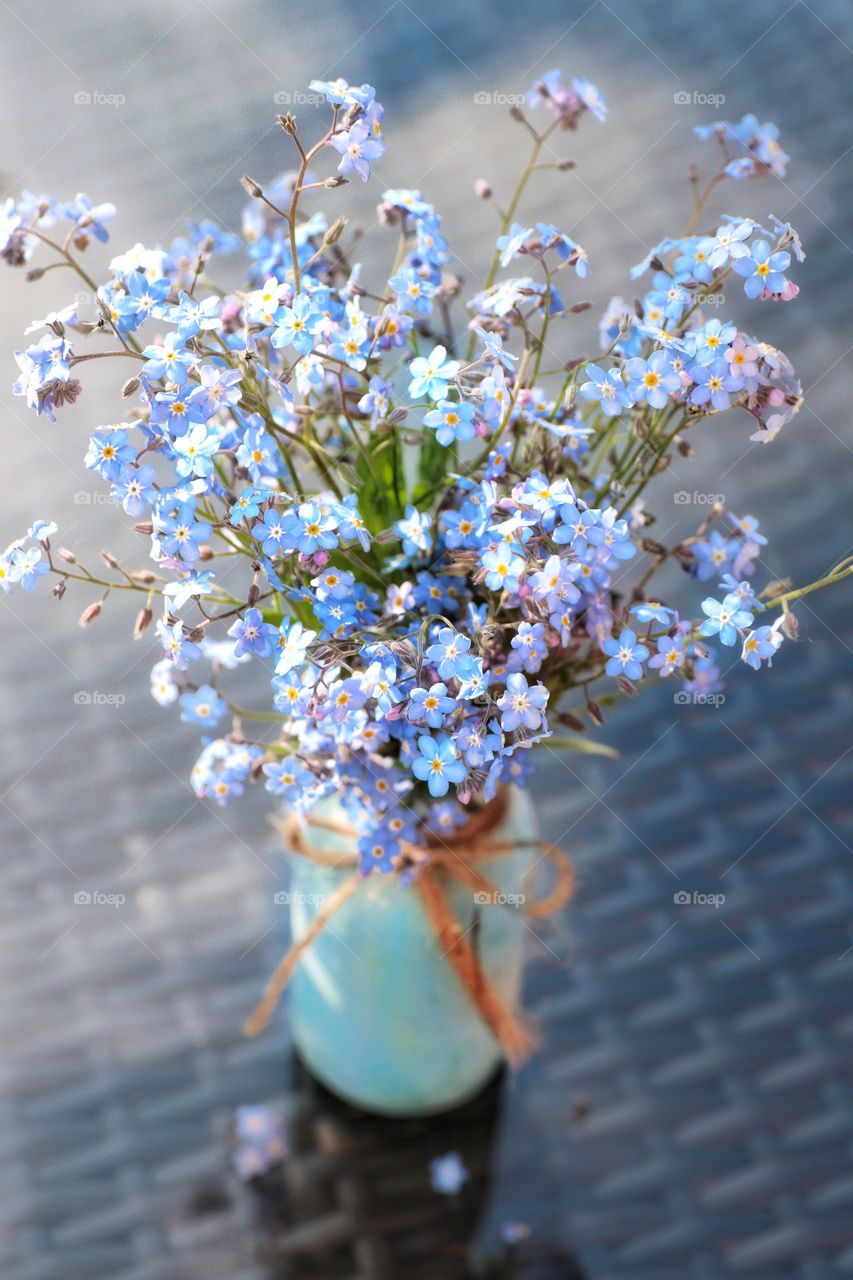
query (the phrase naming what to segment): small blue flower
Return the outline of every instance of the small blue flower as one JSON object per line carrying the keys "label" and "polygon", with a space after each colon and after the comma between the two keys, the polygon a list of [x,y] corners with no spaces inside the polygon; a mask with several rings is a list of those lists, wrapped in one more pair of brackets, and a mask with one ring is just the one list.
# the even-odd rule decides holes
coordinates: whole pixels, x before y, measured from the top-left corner
{"label": "small blue flower", "polygon": [[278,654],[276,668],[276,675],[284,675],[305,662],[308,650],[318,634],[314,631],[305,629],[300,621],[295,620],[288,623],[283,623],[278,635]]}
{"label": "small blue flower", "polygon": [[760,669],[762,662],[766,661],[768,666],[772,666],[772,660],[782,643],[784,638],[778,622],[771,625],[761,626],[748,633],[744,639],[741,655],[742,660],[755,671]]}
{"label": "small blue flower", "polygon": [[171,323],[178,325],[178,331],[182,339],[187,340],[202,331],[213,330],[219,328],[222,303],[220,298],[212,296],[200,301],[193,298],[182,290],[179,294],[178,304],[169,308],[166,317]]}
{"label": "small blue flower", "polygon": [[328,695],[325,706],[333,723],[340,724],[349,718],[354,711],[358,711],[367,700],[368,692],[363,685],[362,678],[358,676],[335,682],[329,686]]}
{"label": "small blue flower", "polygon": [[211,430],[206,423],[197,423],[175,442],[173,447],[177,460],[175,470],[180,477],[212,475],[214,468],[213,459],[220,446],[220,436],[216,430]]}
{"label": "small blue flower", "polygon": [[717,358],[706,366],[696,364],[689,369],[690,375],[696,384],[690,394],[690,403],[698,406],[709,405],[715,410],[724,411],[730,407],[732,395],[738,391],[737,382],[732,378],[729,364],[722,358]]}
{"label": "small blue flower", "polygon": [[511,648],[521,655],[521,662],[523,669],[529,673],[534,673],[540,669],[548,651],[547,644],[544,637],[544,624],[540,623],[532,624],[528,622],[522,622],[511,642]]}
{"label": "small blue flower", "polygon": [[421,757],[415,759],[412,765],[412,771],[419,780],[427,782],[430,794],[435,797],[445,796],[451,783],[460,784],[466,776],[466,767],[459,758],[453,741],[448,735],[443,735],[437,739],[425,735],[418,738],[418,749]]}
{"label": "small blue flower", "polygon": [[586,79],[581,77],[571,77],[571,86],[583,104],[599,122],[605,123],[608,111],[606,100],[596,86]]}
{"label": "small blue flower", "polygon": [[443,683],[435,683],[428,690],[420,687],[414,689],[411,694],[407,714],[408,720],[415,725],[425,723],[429,728],[439,728],[444,724],[446,717],[456,709],[455,700],[447,695],[447,686]]}
{"label": "small blue flower", "polygon": [[167,624],[163,618],[158,623],[156,629],[166,654],[171,660],[177,670],[186,670],[188,662],[200,660],[202,653],[200,646],[186,637],[183,621],[178,620],[172,625]]}
{"label": "small blue flower", "polygon": [[180,698],[182,713],[181,718],[184,722],[209,727],[215,726],[228,711],[227,704],[210,685],[204,684],[194,691],[184,692]]}
{"label": "small blue flower", "polygon": [[623,408],[630,407],[634,401],[623,381],[620,372],[616,367],[605,371],[591,362],[585,367],[590,379],[580,385],[580,394],[590,400],[598,401],[603,412],[611,416],[620,413]]}
{"label": "small blue flower", "polygon": [[435,430],[438,443],[446,447],[457,441],[465,442],[475,438],[476,428],[474,421],[474,406],[466,402],[453,402],[446,400],[441,400],[438,407],[425,415],[424,424],[431,429]]}
{"label": "small blue flower", "polygon": [[543,250],[555,249],[559,257],[575,267],[576,273],[579,279],[585,279],[589,274],[589,262],[587,252],[566,234],[553,225],[540,222],[536,224],[542,243]]}
{"label": "small blue flower", "polygon": [[643,601],[631,607],[629,612],[642,624],[657,622],[669,627],[673,616],[672,610],[655,601]]}
{"label": "small blue flower", "polygon": [[471,658],[463,673],[459,678],[459,687],[457,696],[460,701],[472,701],[482,697],[485,693],[489,685],[490,677],[489,673],[485,671],[483,660]]}
{"label": "small blue flower", "polygon": [[311,787],[316,781],[313,774],[293,755],[285,755],[280,760],[266,763],[261,767],[266,778],[265,789],[275,795],[282,797],[286,802],[297,803],[301,798],[306,788]]}
{"label": "small blue flower", "polygon": [[240,1106],[236,1112],[235,1129],[236,1145],[233,1158],[237,1175],[245,1181],[264,1175],[284,1158],[286,1151],[283,1120],[278,1113],[265,1106]]}
{"label": "small blue flower", "polygon": [[409,393],[413,400],[417,400],[424,396],[435,401],[443,400],[447,393],[449,383],[454,379],[460,368],[459,362],[455,360],[448,360],[446,348],[441,345],[436,345],[427,357],[419,356],[412,360],[409,369],[411,380],[409,386]]}
{"label": "small blue flower", "polygon": [[489,332],[478,325],[474,330],[486,349],[483,358],[502,365],[507,371],[512,372],[512,367],[517,361],[518,357],[503,349],[503,339],[497,334]]}
{"label": "small blue flower", "polygon": [[623,674],[632,680],[640,680],[643,676],[642,664],[649,656],[649,649],[643,644],[638,642],[635,632],[627,628],[621,632],[618,640],[611,636],[603,642],[602,649],[609,659],[605,668],[607,675],[618,676]]}
{"label": "small blue flower", "polygon": [[359,87],[349,85],[347,81],[340,77],[333,81],[311,80],[308,87],[313,91],[322,94],[328,102],[334,105],[358,106],[367,107],[374,101],[375,91],[372,86],[365,84]]}
{"label": "small blue flower", "polygon": [[372,828],[358,840],[359,872],[364,877],[375,871],[389,873],[394,870],[395,862],[402,852],[402,846],[399,837],[385,825],[381,824]]}
{"label": "small blue flower", "polygon": [[370,379],[368,392],[362,396],[358,403],[358,407],[362,412],[371,414],[372,426],[376,426],[378,421],[386,416],[390,409],[392,390],[391,385],[378,375],[374,375]]}
{"label": "small blue flower", "polygon": [[471,641],[469,637],[460,633],[449,627],[440,628],[437,640],[426,651],[427,658],[435,665],[442,680],[460,678],[467,672],[472,660],[470,653]]}
{"label": "small blue flower", "polygon": [[671,357],[668,352],[659,350],[655,352],[646,360],[640,357],[633,358],[627,361],[625,369],[629,382],[629,393],[636,402],[644,400],[654,409],[663,409],[668,402],[672,393],[681,389],[681,376],[673,369]]}
{"label": "small blue flower", "polygon": [[533,229],[529,227],[522,227],[520,224],[513,222],[508,233],[499,237],[496,242],[496,246],[500,251],[500,265],[505,268],[512,259],[518,256],[527,238],[531,236]]}
{"label": "small blue flower", "polygon": [[442,1195],[456,1195],[470,1178],[470,1174],[466,1168],[458,1152],[450,1152],[430,1161],[430,1179],[433,1189]]}
{"label": "small blue flower", "polygon": [[50,565],[43,559],[41,547],[34,546],[29,548],[14,547],[5,557],[7,565],[6,576],[8,582],[18,582],[24,590],[31,591],[35,589],[38,578],[50,572]]}
{"label": "small blue flower", "polygon": [[84,459],[84,465],[89,469],[96,470],[105,480],[118,481],[126,467],[136,459],[136,451],[128,442],[128,435],[126,430],[119,428],[97,431],[91,438],[88,450]]}
{"label": "small blue flower", "polygon": [[658,670],[661,677],[667,677],[684,664],[684,644],[683,637],[679,632],[674,636],[664,636],[659,638],[657,642],[657,653],[652,656],[649,661],[649,667]]}
{"label": "small blue flower", "polygon": [[159,539],[162,549],[168,556],[177,558],[186,563],[193,563],[199,559],[201,544],[211,536],[211,524],[196,519],[196,508],[194,500],[188,500],[180,505],[173,515],[155,514],[155,536]]}
{"label": "small blue flower", "polygon": [[433,308],[432,300],[438,288],[411,267],[402,269],[393,277],[389,278],[388,284],[396,293],[396,304],[399,310],[405,313],[412,310],[424,315],[429,314]]}
{"label": "small blue flower", "polygon": [[191,423],[207,421],[210,415],[202,404],[178,393],[163,391],[156,393],[151,404],[150,423],[152,427],[156,426],[161,434],[166,433],[175,439],[186,433]]}
{"label": "small blue flower", "polygon": [[[284,549],[288,544],[288,531],[289,527],[286,521],[286,513],[280,511],[273,507],[265,509],[262,519],[254,525],[252,532],[253,537],[262,544],[263,555],[273,558],[281,555]],[[254,499],[250,499],[247,514],[251,514],[250,508],[257,505]],[[236,510],[236,506],[232,511],[232,517]]]}
{"label": "small blue flower", "polygon": [[708,598],[702,602],[702,609],[706,616],[706,620],[699,628],[701,634],[705,636],[718,635],[722,645],[731,646],[736,643],[738,636],[738,628],[748,627],[752,624],[754,616],[751,612],[741,607],[741,600],[738,594],[728,593],[722,603],[712,598]]}
{"label": "small blue flower", "polygon": [[109,237],[104,224],[116,216],[117,209],[113,203],[103,203],[94,207],[88,196],[79,192],[73,201],[60,205],[57,210],[62,216],[75,222],[75,232],[83,235],[90,234],[102,242],[107,242]]}
{"label": "small blue flower", "polygon": [[403,694],[397,682],[397,668],[395,659],[390,655],[386,655],[369,669],[374,681],[371,691],[371,695],[376,701],[377,714],[378,718],[386,716],[403,698]]}
{"label": "small blue flower", "polygon": [[246,653],[253,653],[261,657],[267,656],[272,652],[278,636],[278,628],[264,622],[262,612],[256,608],[248,608],[243,617],[236,620],[226,633],[234,639],[234,655],[239,657]]}
{"label": "small blue flower", "polygon": [[735,561],[741,549],[741,544],[738,538],[726,538],[716,529],[712,529],[706,539],[697,542],[693,547],[694,559],[693,571],[700,580],[707,580],[732,569]]}
{"label": "small blue flower", "polygon": [[200,384],[190,393],[189,401],[192,406],[210,417],[219,410],[238,404],[241,397],[241,373],[239,369],[229,369],[226,365],[209,363],[202,366],[199,371]]}
{"label": "small blue flower", "polygon": [[766,291],[772,294],[782,293],[788,283],[784,273],[790,264],[790,254],[785,251],[773,252],[767,242],[762,239],[755,242],[750,248],[750,255],[737,258],[733,264],[734,272],[745,278],[744,289],[747,296],[752,299],[757,298]]}
{"label": "small blue flower", "polygon": [[511,732],[522,727],[533,730],[541,729],[544,721],[545,709],[549,696],[548,690],[541,682],[531,687],[520,671],[507,676],[506,689],[497,702],[497,706],[501,712],[500,720],[501,726],[506,732]]}
{"label": "small blue flower", "polygon": [[147,463],[127,469],[111,486],[111,496],[121,503],[126,513],[134,517],[139,517],[145,510],[156,502],[157,492],[155,481],[155,469]]}
{"label": "small blue flower", "polygon": [[318,549],[331,550],[338,546],[338,539],[335,532],[337,521],[330,513],[324,510],[316,502],[307,502],[300,505],[296,510],[290,509],[284,517],[285,537],[289,545],[305,556],[313,555]]}
{"label": "small blue flower", "polygon": [[313,329],[319,315],[310,296],[302,292],[294,301],[292,307],[282,307],[276,313],[276,327],[270,340],[273,346],[279,349],[291,346],[300,354],[304,355],[311,351],[314,344]]}
{"label": "small blue flower", "polygon": [[148,379],[162,379],[181,387],[188,381],[188,367],[199,358],[185,348],[184,339],[177,333],[168,333],[162,344],[148,345],[142,353],[146,360],[143,371]]}
{"label": "small blue flower", "polygon": [[482,557],[482,565],[487,571],[484,583],[492,590],[513,592],[518,590],[525,567],[525,560],[514,553],[505,545],[496,550],[486,552]]}
{"label": "small blue flower", "polygon": [[[181,609],[191,599],[210,594],[213,589],[216,575],[211,571],[204,571],[200,573],[192,571],[177,580],[166,584],[163,588],[163,595],[169,602],[170,610]],[[231,648],[224,642],[215,642],[208,640],[202,643],[208,645],[215,643],[223,645],[227,649]],[[205,647],[205,657],[210,655]],[[227,665],[224,658],[218,659]]]}
{"label": "small blue flower", "polygon": [[697,332],[694,338],[696,359],[699,364],[704,365],[709,364],[725,353],[725,349],[733,342],[737,334],[736,326],[728,322],[724,323],[718,319],[714,318],[707,322],[703,329]]}
{"label": "small blue flower", "polygon": [[404,554],[412,558],[420,552],[427,553],[430,549],[432,543],[431,532],[431,516],[426,512],[420,513],[414,505],[409,504],[406,509],[405,518],[397,522],[394,526],[394,531],[401,540]]}
{"label": "small blue flower", "polygon": [[370,175],[370,163],[383,155],[385,150],[383,143],[371,136],[367,123],[360,118],[345,132],[336,133],[331,140],[333,146],[340,154],[342,158],[338,166],[338,173],[345,175],[354,172],[365,182]]}

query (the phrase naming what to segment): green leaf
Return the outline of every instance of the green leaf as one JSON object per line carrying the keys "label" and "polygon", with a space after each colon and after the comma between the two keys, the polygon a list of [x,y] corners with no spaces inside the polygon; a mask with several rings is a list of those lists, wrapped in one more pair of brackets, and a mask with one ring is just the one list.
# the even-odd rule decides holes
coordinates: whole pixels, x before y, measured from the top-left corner
{"label": "green leaf", "polygon": [[619,752],[614,748],[597,740],[577,735],[565,735],[561,736],[552,736],[534,745],[544,747],[548,747],[553,750],[563,750],[576,751],[580,753],[601,756],[616,760],[619,756]]}
{"label": "green leaf", "polygon": [[455,463],[454,451],[438,443],[436,435],[433,431],[427,431],[420,444],[418,481],[413,498],[415,505],[426,495],[431,494],[441,486],[449,471],[453,470]]}
{"label": "green leaf", "polygon": [[377,430],[366,445],[370,450],[369,461],[360,450],[354,462],[359,481],[358,500],[359,510],[370,532],[376,534],[401,517],[405,508],[405,497],[398,443],[390,429],[385,431]]}

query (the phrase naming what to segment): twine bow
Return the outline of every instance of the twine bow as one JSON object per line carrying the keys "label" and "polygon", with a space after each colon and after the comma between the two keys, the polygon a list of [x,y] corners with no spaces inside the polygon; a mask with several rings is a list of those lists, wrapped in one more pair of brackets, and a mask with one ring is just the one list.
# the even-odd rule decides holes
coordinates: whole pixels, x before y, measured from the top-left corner
{"label": "twine bow", "polygon": [[[477,956],[451,909],[444,884],[449,876],[477,893],[496,894],[495,886],[475,864],[526,848],[537,849],[554,863],[556,875],[553,887],[546,898],[521,906],[525,915],[542,918],[558,910],[570,898],[574,872],[563,850],[538,840],[493,841],[488,838],[506,816],[507,794],[503,791],[446,840],[430,842],[426,847],[403,845],[403,852],[419,867],[413,886],[418,891],[442,952],[452,965],[460,982],[512,1065],[520,1065],[536,1047],[535,1037],[506,1003],[488,979]],[[269,979],[261,1001],[243,1028],[252,1037],[263,1031],[301,957],[330,920],[364,883],[366,878],[354,870],[325,901],[300,939],[292,944]],[[291,813],[277,824],[292,851],[321,865],[339,869],[358,866],[355,852],[331,852],[314,847],[306,836],[308,826],[350,839],[357,833],[349,825],[308,815],[306,821]]]}

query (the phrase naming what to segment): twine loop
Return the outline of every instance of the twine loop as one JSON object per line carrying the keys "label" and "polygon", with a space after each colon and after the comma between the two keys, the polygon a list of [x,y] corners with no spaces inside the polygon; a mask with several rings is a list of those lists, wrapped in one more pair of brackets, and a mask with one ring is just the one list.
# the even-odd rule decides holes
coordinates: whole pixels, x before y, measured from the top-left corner
{"label": "twine loop", "polygon": [[[506,817],[508,802],[507,789],[501,789],[494,800],[477,812],[446,838],[433,834],[424,845],[403,844],[403,856],[416,870],[413,887],[420,895],[438,943],[479,1014],[495,1036],[512,1066],[521,1064],[536,1048],[536,1038],[498,993],[486,975],[478,957],[454,915],[447,896],[447,881],[454,880],[478,893],[497,896],[495,885],[476,864],[526,849],[539,850],[541,857],[550,859],[556,873],[553,887],[545,897],[519,908],[529,917],[544,918],[559,910],[570,898],[573,885],[573,870],[562,848],[537,840],[495,840],[490,838]],[[289,948],[270,978],[261,1001],[245,1025],[245,1033],[253,1037],[263,1031],[301,957],[338,910],[357,892],[367,879],[357,871],[358,857],[352,850],[333,852],[315,847],[309,839],[309,829],[334,833],[351,842],[357,833],[349,824],[310,815],[287,814],[277,824],[290,850],[316,864],[338,870],[354,869],[321,906],[301,938]]]}

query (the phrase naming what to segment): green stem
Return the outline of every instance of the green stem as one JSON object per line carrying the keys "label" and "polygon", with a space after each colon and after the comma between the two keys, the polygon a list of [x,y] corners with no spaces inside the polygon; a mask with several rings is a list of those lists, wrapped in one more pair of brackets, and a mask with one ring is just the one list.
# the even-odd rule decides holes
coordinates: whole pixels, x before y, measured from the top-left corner
{"label": "green stem", "polygon": [[769,609],[803,597],[826,586],[833,584],[853,575],[853,563],[840,571],[834,571],[822,578],[804,587],[792,590],[769,600],[764,608]]}
{"label": "green stem", "polygon": [[[559,119],[555,119],[541,135],[535,135],[534,145],[501,221],[500,235],[506,235],[528,182],[535,171],[541,150],[548,138],[559,124]],[[501,251],[496,248],[492,256],[483,287],[484,291],[493,285],[499,268]],[[466,360],[471,361],[477,337],[472,333],[469,340],[466,356]]]}

